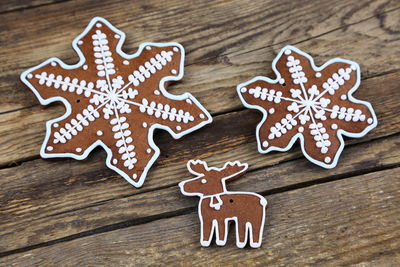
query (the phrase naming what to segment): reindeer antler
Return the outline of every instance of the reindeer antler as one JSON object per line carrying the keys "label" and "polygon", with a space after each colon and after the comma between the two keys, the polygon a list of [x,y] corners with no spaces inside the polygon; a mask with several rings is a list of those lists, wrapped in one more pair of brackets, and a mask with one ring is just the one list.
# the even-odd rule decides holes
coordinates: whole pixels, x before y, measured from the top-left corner
{"label": "reindeer antler", "polygon": [[199,175],[207,173],[209,170],[207,163],[201,160],[189,160],[187,164],[187,167],[188,169],[192,174]]}
{"label": "reindeer antler", "polygon": [[234,161],[236,162],[228,162],[223,166],[222,171],[225,175],[225,180],[231,179],[235,179],[243,175],[248,168],[248,164],[246,163],[241,163],[238,161]]}

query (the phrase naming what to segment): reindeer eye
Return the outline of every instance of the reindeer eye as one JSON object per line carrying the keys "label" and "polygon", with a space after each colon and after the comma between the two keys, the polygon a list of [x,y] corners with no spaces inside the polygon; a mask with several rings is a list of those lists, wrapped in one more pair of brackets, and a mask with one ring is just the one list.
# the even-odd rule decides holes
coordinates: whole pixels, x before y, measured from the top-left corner
{"label": "reindeer eye", "polygon": [[203,184],[207,183],[207,180],[205,179],[201,179],[201,183]]}

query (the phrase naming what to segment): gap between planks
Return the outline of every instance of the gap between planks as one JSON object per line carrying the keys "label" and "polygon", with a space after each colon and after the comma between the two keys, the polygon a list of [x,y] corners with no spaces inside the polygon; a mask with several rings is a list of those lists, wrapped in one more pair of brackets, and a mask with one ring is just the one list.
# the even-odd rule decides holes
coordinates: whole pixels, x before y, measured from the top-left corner
{"label": "gap between planks", "polygon": [[[163,219],[166,219],[191,213],[195,211],[195,206],[193,206],[168,212],[140,218],[139,219],[120,222],[100,227],[61,238],[29,246],[11,250],[0,253],[0,257],[3,257],[18,253],[25,252],[38,248],[51,246],[56,244],[74,240],[85,237],[117,230],[147,223]],[[342,180],[350,178],[378,172],[393,169],[400,167],[400,162],[390,164],[379,167],[372,167],[365,169],[360,169],[346,173],[328,176],[313,180],[275,188],[268,190],[264,190],[260,192],[256,192],[265,196],[269,196],[286,192],[302,189],[308,187]],[[247,175],[259,171],[259,169],[255,169],[248,172]],[[292,161],[299,161],[299,159],[294,159],[286,162],[289,163]],[[400,134],[396,134],[391,137],[399,137]],[[165,188],[168,188],[177,185],[175,184]],[[260,168],[263,170],[268,170],[268,168]],[[360,142],[359,144],[353,146],[361,146]],[[158,190],[150,190],[154,192]],[[381,139],[388,139],[386,138],[378,138]]]}

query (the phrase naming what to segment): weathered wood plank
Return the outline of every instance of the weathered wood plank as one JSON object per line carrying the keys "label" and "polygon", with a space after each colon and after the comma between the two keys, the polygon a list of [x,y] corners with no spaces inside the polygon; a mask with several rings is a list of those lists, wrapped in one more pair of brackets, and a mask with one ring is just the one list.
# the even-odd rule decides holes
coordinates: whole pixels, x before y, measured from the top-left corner
{"label": "weathered wood plank", "polygon": [[[174,146],[169,145],[170,140],[165,133],[154,139],[160,145],[163,157],[157,162],[162,165],[181,162],[180,155],[189,155],[197,150],[194,156],[205,156],[216,151],[225,152],[247,143],[248,151],[256,150],[255,136],[255,129],[260,117],[248,111],[242,111],[238,113],[229,114],[222,116],[217,116],[212,124],[181,140],[173,142]],[[0,165],[12,165],[13,162],[38,157],[40,148],[45,132],[45,121],[64,113],[63,107],[57,106],[43,109],[38,106],[0,115],[0,149],[2,153],[0,157]],[[400,82],[400,72],[368,79],[363,82],[360,88],[354,96],[372,103],[378,115],[379,127],[364,138],[366,140],[380,136],[389,135],[399,131],[400,117],[396,115],[400,109],[400,103],[396,100],[400,98],[400,91],[397,86]],[[246,153],[246,156],[258,155],[253,153]],[[215,102],[208,105],[215,106],[220,105]],[[280,157],[282,153],[275,153]],[[264,157],[255,156],[263,160]]]}
{"label": "weathered wood plank", "polygon": [[[136,192],[131,189],[116,184],[109,178],[101,178],[101,172],[97,170],[96,165],[88,164],[86,173],[76,173],[75,167],[67,163],[53,164],[40,164],[38,169],[30,161],[28,171],[18,171],[14,175],[12,170],[3,170],[0,174],[0,187],[2,191],[0,195],[0,210],[2,225],[0,232],[0,237],[3,241],[0,245],[0,252],[37,244],[115,224],[126,222],[134,222],[162,214],[175,213],[188,208],[195,208],[193,199],[182,196],[176,184],[180,181],[191,177],[183,163],[172,174],[165,170],[156,170],[160,177],[170,183],[169,187],[158,190]],[[228,185],[233,190],[262,192],[285,188],[297,184],[335,177],[341,177],[382,168],[386,168],[400,163],[400,135],[348,147],[342,161],[337,168],[330,170],[325,170],[311,164],[303,158],[255,171]],[[222,165],[222,160],[219,156],[210,158],[210,165]],[[249,158],[240,160],[253,164],[255,159]],[[54,179],[42,179],[41,174],[52,178],[53,173]],[[64,171],[62,176],[55,174],[60,170]],[[49,174],[44,174],[44,169]]]}
{"label": "weathered wood plank", "polygon": [[[0,54],[1,71],[0,76],[0,112],[4,112],[27,107],[38,103],[32,93],[19,80],[18,75],[28,67],[36,65],[51,56],[56,56],[69,63],[76,62],[77,57],[70,47],[70,43],[75,36],[80,33],[90,18],[97,15],[104,16],[128,34],[125,51],[134,51],[139,43],[145,41],[179,41],[187,48],[186,73],[184,82],[172,87],[172,92],[181,93],[190,90],[213,112],[220,112],[237,108],[240,104],[233,89],[239,83],[259,74],[272,75],[270,63],[278,50],[286,44],[303,42],[300,47],[318,56],[316,61],[320,63],[330,58],[340,56],[360,62],[365,77],[399,69],[399,58],[392,56],[400,51],[396,41],[400,34],[395,30],[398,22],[400,2],[387,0],[350,2],[344,0],[328,1],[319,1],[317,6],[311,0],[293,3],[289,0],[281,1],[277,4],[273,1],[252,1],[251,5],[243,1],[200,1],[196,3],[185,1],[171,1],[159,3],[159,1],[133,2],[121,10],[119,0],[114,4],[102,1],[80,3],[78,10],[75,1],[46,6],[24,12],[23,19],[18,11],[2,15],[4,24],[0,29],[0,40],[2,47]],[[223,98],[229,101],[224,105],[214,105]],[[175,25],[188,25],[182,27]]]}
{"label": "weathered wood plank", "polygon": [[198,219],[196,213],[159,220],[153,222],[77,239],[13,255],[0,259],[4,264],[37,265],[90,265],[105,264],[110,265],[153,266],[173,264],[177,266],[188,266],[221,265],[234,262],[238,266],[300,266],[304,265],[329,266],[346,266],[360,264],[371,266],[378,262],[385,266],[395,266],[398,262],[400,247],[400,225],[397,223],[400,219],[398,208],[400,204],[400,168],[396,168],[317,185],[278,194],[268,196],[270,207],[267,211],[267,216],[263,246],[259,249],[237,249],[234,244],[234,235],[230,233],[226,247],[200,248]]}
{"label": "weathered wood plank", "polygon": [[0,1],[0,13],[13,12],[21,11],[21,10],[29,8],[32,8],[44,5],[61,2],[62,1],[68,1],[66,0],[32,0],[28,1],[24,0],[9,0],[5,1]]}

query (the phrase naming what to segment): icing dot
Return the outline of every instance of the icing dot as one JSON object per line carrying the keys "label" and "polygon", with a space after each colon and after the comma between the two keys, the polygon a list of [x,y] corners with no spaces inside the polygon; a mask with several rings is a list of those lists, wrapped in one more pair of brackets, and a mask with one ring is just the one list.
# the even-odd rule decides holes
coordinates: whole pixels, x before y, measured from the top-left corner
{"label": "icing dot", "polygon": [[247,90],[247,88],[245,87],[243,87],[239,90],[243,93],[245,93]]}
{"label": "icing dot", "polygon": [[117,34],[116,34],[113,36],[117,39],[119,39],[121,37]]}
{"label": "icing dot", "polygon": [[274,114],[275,110],[274,108],[270,108],[269,111],[270,114]]}
{"label": "icing dot", "polygon": [[146,150],[147,154],[150,154],[151,153],[151,149],[149,148]]}
{"label": "icing dot", "polygon": [[320,72],[316,72],[318,73],[315,73],[315,77],[317,77],[317,78],[321,77],[321,73]]}
{"label": "icing dot", "polygon": [[354,70],[356,70],[356,65],[351,65],[351,69]]}
{"label": "icing dot", "polygon": [[328,148],[326,147],[322,147],[321,150],[322,153],[325,154],[328,152]]}
{"label": "icing dot", "polygon": [[53,149],[53,147],[52,146],[48,146],[47,149],[48,151],[52,151]]}
{"label": "icing dot", "polygon": [[80,151],[81,153],[82,149],[78,147],[78,148],[75,149],[75,151],[79,153]]}
{"label": "icing dot", "polygon": [[58,123],[54,123],[53,126],[54,127],[56,128],[60,125]]}
{"label": "icing dot", "polygon": [[142,125],[144,128],[148,128],[146,127],[148,126],[146,122],[143,122]]}
{"label": "icing dot", "polygon": [[101,23],[97,23],[96,26],[97,27],[102,27],[102,24]]}
{"label": "icing dot", "polygon": [[304,127],[300,126],[298,129],[298,132],[302,133],[304,131]]}
{"label": "icing dot", "polygon": [[285,82],[285,81],[282,77],[279,81],[280,84],[284,84]]}
{"label": "icing dot", "polygon": [[205,117],[205,115],[203,114],[199,114],[199,117],[202,119],[206,118]]}
{"label": "icing dot", "polygon": [[88,65],[83,65],[83,69],[86,70],[88,69]]}
{"label": "icing dot", "polygon": [[150,46],[146,46],[146,50],[151,50],[151,47]]}
{"label": "icing dot", "polygon": [[207,183],[207,180],[205,179],[201,179],[201,183],[203,184]]}
{"label": "icing dot", "polygon": [[268,141],[265,141],[261,144],[265,147],[268,147],[269,145]]}
{"label": "icing dot", "polygon": [[33,78],[33,76],[30,72],[27,76],[28,80],[29,79]]}
{"label": "icing dot", "polygon": [[334,130],[338,129],[338,125],[337,124],[333,124],[332,123],[331,128]]}
{"label": "icing dot", "polygon": [[129,61],[128,60],[124,60],[123,63],[125,65],[129,65]]}
{"label": "icing dot", "polygon": [[346,100],[347,98],[347,97],[344,93],[343,96],[342,94],[340,98],[343,100]]}
{"label": "icing dot", "polygon": [[155,90],[154,93],[156,95],[160,95],[160,91],[159,90]]}
{"label": "icing dot", "polygon": [[287,49],[289,50],[285,50],[285,54],[287,55],[291,54],[291,50]]}
{"label": "icing dot", "polygon": [[83,43],[82,39],[81,41],[80,39],[78,42],[78,45],[82,45]]}
{"label": "icing dot", "polygon": [[104,133],[100,130],[98,130],[97,133],[98,136],[102,136],[103,134]]}
{"label": "icing dot", "polygon": [[56,66],[56,62],[51,62],[51,66],[54,66],[52,67]]}
{"label": "icing dot", "polygon": [[372,118],[368,118],[367,121],[368,124],[372,124],[373,123],[373,119]]}
{"label": "icing dot", "polygon": [[134,179],[138,178],[137,177],[137,174],[133,174],[132,177]]}
{"label": "icing dot", "polygon": [[331,158],[329,157],[325,157],[324,161],[326,162],[324,163],[328,163],[331,162]]}
{"label": "icing dot", "polygon": [[173,70],[172,68],[171,73],[175,75],[177,74],[177,71],[174,69]]}
{"label": "icing dot", "polygon": [[186,101],[188,104],[192,104],[192,101],[190,99],[186,99]]}
{"label": "icing dot", "polygon": [[178,47],[175,47],[174,46],[173,51],[178,52],[179,50],[179,48]]}
{"label": "icing dot", "polygon": [[181,129],[181,127],[180,126],[176,126],[176,128],[179,132]]}
{"label": "icing dot", "polygon": [[113,160],[113,164],[117,164],[118,162],[118,160],[114,158]]}

